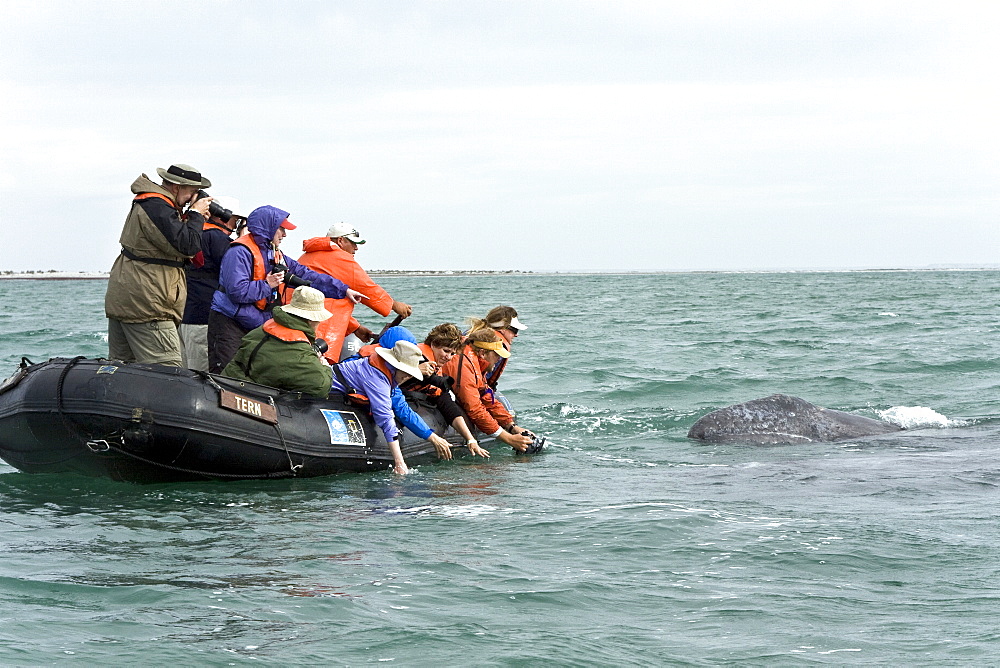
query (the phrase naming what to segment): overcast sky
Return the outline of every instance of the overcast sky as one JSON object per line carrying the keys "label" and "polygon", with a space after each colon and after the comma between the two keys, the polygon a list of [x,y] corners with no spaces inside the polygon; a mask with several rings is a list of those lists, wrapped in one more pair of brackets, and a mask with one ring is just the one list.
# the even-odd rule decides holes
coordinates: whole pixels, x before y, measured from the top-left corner
{"label": "overcast sky", "polygon": [[1000,141],[1000,2],[714,2],[710,1],[344,2],[133,2],[0,0],[0,219],[6,244],[0,269],[109,270],[136,176],[179,161],[196,166],[215,183],[210,192],[238,197],[247,209],[267,203],[289,210],[298,226],[283,247],[297,257],[303,239],[324,234],[331,222],[350,221],[369,241],[356,257],[369,269],[504,269],[572,271],[906,267],[1000,264],[998,201]]}

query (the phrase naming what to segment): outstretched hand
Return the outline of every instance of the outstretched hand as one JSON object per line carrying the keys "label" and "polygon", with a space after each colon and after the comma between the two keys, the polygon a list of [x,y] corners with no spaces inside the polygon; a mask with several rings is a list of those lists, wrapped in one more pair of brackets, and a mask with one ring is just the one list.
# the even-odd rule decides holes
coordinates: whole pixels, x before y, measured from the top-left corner
{"label": "outstretched hand", "polygon": [[440,459],[448,460],[452,459],[452,454],[450,444],[442,437],[432,432],[428,439],[434,446],[437,454]]}

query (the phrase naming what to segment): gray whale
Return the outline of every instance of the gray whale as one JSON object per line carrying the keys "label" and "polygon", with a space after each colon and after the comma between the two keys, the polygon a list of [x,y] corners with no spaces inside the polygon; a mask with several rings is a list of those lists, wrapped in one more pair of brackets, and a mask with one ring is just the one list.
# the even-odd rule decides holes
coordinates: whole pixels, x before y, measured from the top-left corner
{"label": "gray whale", "polygon": [[790,443],[828,442],[902,431],[901,427],[883,421],[817,406],[797,397],[781,394],[775,394],[770,396],[716,410],[702,417],[689,430],[687,437],[715,443],[775,444]]}

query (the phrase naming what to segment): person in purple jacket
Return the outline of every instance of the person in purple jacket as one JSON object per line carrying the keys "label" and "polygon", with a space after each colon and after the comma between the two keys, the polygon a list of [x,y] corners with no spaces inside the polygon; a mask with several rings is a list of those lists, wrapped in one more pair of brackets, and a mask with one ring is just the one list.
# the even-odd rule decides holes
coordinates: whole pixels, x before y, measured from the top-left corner
{"label": "person in purple jacket", "polygon": [[391,395],[398,386],[411,378],[422,380],[423,374],[419,367],[423,359],[423,354],[415,344],[405,340],[398,340],[392,348],[376,347],[372,355],[332,365],[331,394],[338,394],[347,397],[365,396],[374,422],[382,431],[393,458],[395,473],[407,474],[409,470],[402,455],[399,439],[400,429],[396,422],[392,404]]}
{"label": "person in purple jacket", "polygon": [[257,208],[248,215],[246,233],[233,242],[222,258],[219,275],[219,287],[213,296],[208,323],[209,372],[220,373],[237,352],[243,336],[271,319],[271,308],[282,303],[284,290],[292,291],[298,285],[309,285],[321,291],[327,298],[348,299],[357,304],[362,295],[331,276],[314,272],[282,254],[278,248],[287,231],[296,228],[288,219],[289,213],[273,206],[267,205]]}

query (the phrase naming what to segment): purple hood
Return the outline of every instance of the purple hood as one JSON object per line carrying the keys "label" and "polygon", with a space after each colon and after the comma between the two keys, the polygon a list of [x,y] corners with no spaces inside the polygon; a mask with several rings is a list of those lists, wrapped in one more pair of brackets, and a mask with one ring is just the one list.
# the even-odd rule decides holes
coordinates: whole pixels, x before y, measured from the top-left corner
{"label": "purple hood", "polygon": [[257,208],[248,215],[247,228],[262,249],[271,241],[280,225],[291,214],[276,207],[269,205],[265,205]]}

